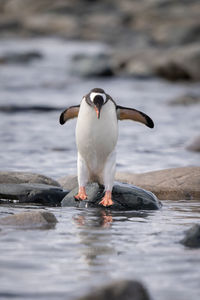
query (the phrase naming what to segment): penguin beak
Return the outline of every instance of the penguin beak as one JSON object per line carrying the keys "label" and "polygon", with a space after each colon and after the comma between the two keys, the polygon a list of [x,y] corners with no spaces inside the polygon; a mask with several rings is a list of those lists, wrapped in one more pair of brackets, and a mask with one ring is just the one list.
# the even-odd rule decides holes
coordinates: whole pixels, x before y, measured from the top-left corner
{"label": "penguin beak", "polygon": [[98,105],[98,107],[96,104],[94,108],[98,119],[100,118],[100,114],[101,106]]}
{"label": "penguin beak", "polygon": [[97,115],[98,120],[100,117],[100,113],[102,106],[104,103],[103,98],[101,96],[97,95],[94,99],[93,104],[94,102],[94,108]]}

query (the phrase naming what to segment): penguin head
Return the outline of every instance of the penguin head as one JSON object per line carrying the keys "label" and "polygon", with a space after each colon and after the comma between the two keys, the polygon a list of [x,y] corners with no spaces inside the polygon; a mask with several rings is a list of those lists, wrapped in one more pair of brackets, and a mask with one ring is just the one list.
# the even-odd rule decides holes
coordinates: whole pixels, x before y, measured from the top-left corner
{"label": "penguin head", "polygon": [[100,118],[100,114],[102,106],[104,105],[107,99],[107,96],[103,89],[97,88],[93,88],[88,95],[88,97],[86,98],[89,105],[93,106],[97,115],[98,120]]}

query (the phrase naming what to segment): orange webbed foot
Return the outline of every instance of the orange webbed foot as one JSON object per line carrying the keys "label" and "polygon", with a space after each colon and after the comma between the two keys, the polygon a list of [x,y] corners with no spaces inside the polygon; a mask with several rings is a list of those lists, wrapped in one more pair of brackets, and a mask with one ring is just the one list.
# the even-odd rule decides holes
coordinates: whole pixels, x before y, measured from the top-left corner
{"label": "orange webbed foot", "polygon": [[113,205],[114,203],[112,200],[111,196],[111,192],[110,191],[106,191],[105,195],[102,200],[101,200],[99,204],[100,204],[106,207],[109,206]]}
{"label": "orange webbed foot", "polygon": [[79,190],[78,194],[74,196],[76,198],[74,199],[81,200],[86,200],[87,199],[87,195],[85,189],[85,187],[80,187]]}

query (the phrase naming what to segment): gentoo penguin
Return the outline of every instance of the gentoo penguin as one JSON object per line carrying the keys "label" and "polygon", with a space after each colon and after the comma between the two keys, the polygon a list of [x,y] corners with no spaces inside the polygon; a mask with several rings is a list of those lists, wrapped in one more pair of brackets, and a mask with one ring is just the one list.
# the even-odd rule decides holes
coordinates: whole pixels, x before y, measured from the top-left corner
{"label": "gentoo penguin", "polygon": [[77,162],[79,191],[75,198],[78,200],[83,200],[87,199],[85,187],[88,182],[97,182],[104,185],[105,189],[105,195],[100,203],[104,206],[109,206],[113,204],[112,195],[112,191],[114,179],[116,163],[116,150],[115,150],[118,137],[118,120],[125,120],[127,119],[140,122],[153,129],[154,124],[151,118],[142,112],[131,108],[116,105],[112,97],[103,91],[105,90],[98,88],[94,88],[86,95],[83,98],[80,105],[72,106],[63,111],[60,117],[60,124],[63,124],[67,121],[78,116],[76,128],[76,141],[78,152],[78,158]]}

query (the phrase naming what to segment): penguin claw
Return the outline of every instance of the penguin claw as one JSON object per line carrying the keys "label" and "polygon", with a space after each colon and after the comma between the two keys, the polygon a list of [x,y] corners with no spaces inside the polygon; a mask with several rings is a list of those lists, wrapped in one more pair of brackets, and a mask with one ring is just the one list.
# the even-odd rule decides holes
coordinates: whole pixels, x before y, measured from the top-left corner
{"label": "penguin claw", "polygon": [[100,204],[106,207],[109,206],[113,205],[114,203],[111,198],[111,192],[110,191],[106,191],[105,195],[102,200],[101,200],[99,204]]}
{"label": "penguin claw", "polygon": [[85,187],[80,187],[79,190],[78,194],[74,196],[75,199],[80,200],[86,200],[87,199],[87,195],[85,189]]}

